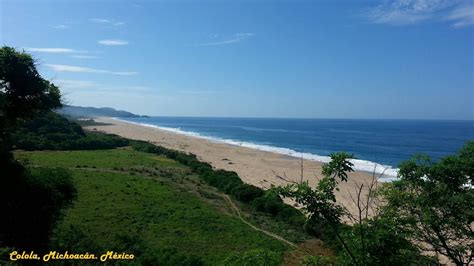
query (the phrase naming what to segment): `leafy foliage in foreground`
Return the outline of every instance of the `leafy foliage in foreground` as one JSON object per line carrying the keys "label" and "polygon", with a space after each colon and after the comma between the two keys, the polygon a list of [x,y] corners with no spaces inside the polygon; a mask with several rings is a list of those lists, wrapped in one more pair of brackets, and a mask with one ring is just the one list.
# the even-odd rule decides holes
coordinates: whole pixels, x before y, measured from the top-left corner
{"label": "leafy foliage in foreground", "polygon": [[[348,214],[343,207],[337,203],[334,192],[340,182],[347,182],[348,178],[347,172],[353,172],[351,160],[352,156],[346,153],[331,154],[331,161],[323,166],[323,177],[314,188],[309,185],[308,181],[290,184],[286,186],[274,189],[279,195],[292,198],[301,205],[308,216],[307,227],[311,231],[315,233],[339,252],[337,259],[337,264],[346,265],[379,265],[384,264],[395,265],[418,264],[428,264],[432,262],[429,258],[420,255],[419,250],[402,234],[396,230],[392,220],[376,216],[372,218],[368,217],[360,217],[359,222],[352,226],[342,223],[342,217]],[[323,264],[325,260],[318,258],[310,258],[304,263],[319,263]]]}
{"label": "leafy foliage in foreground", "polygon": [[468,265],[474,260],[474,234],[473,230],[474,216],[474,191],[473,187],[474,165],[474,142],[470,142],[456,155],[446,157],[435,163],[427,157],[418,156],[401,164],[399,174],[400,180],[386,186],[381,192],[387,203],[381,210],[385,220],[396,221],[394,229],[404,233],[416,243],[420,243],[420,249],[433,251],[444,255],[457,265]]}
{"label": "leafy foliage in foreground", "polygon": [[114,135],[94,133],[92,132],[85,133],[82,129],[80,125],[61,116],[53,112],[49,112],[23,124],[14,134],[14,143],[16,149],[31,150],[83,150],[106,149],[121,147],[128,145],[128,140]]}
{"label": "leafy foliage in foreground", "polygon": [[7,155],[11,149],[10,135],[21,121],[29,120],[37,115],[61,106],[59,88],[41,77],[37,70],[35,61],[29,54],[22,52],[18,52],[13,48],[5,46],[0,49],[0,155],[3,156]]}
{"label": "leafy foliage in foreground", "polygon": [[0,220],[0,246],[8,246],[16,248],[33,249],[40,249],[45,247],[51,229],[60,216],[60,209],[70,203],[74,197],[75,191],[70,175],[66,171],[58,169],[35,169],[29,172],[18,162],[13,157],[12,134],[22,122],[30,120],[36,116],[61,106],[61,98],[59,88],[41,77],[37,70],[35,61],[28,53],[18,52],[13,48],[7,46],[0,48],[0,168],[1,172],[0,181],[0,212],[3,216]]}
{"label": "leafy foliage in foreground", "polygon": [[33,168],[29,171],[23,170],[17,165],[16,170],[22,172],[19,174],[5,173],[10,176],[17,176],[17,178],[7,178],[1,179],[0,192],[1,211],[6,215],[0,220],[0,240],[5,245],[20,248],[31,248],[44,249],[49,239],[49,235],[55,223],[61,215],[61,209],[70,205],[75,198],[76,192],[72,178],[69,172],[64,169],[58,168]]}

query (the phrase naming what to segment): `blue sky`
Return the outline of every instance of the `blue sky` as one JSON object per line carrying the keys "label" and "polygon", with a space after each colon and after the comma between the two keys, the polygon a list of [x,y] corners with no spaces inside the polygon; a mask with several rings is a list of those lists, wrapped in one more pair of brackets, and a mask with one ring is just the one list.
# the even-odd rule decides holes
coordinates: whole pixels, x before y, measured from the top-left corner
{"label": "blue sky", "polygon": [[0,4],[1,44],[27,50],[38,60],[41,74],[60,86],[70,104],[86,106],[108,106],[149,115],[174,116],[300,117],[331,118],[381,118],[474,119],[474,6],[471,1],[456,0],[313,1],[80,1],[2,0]]}

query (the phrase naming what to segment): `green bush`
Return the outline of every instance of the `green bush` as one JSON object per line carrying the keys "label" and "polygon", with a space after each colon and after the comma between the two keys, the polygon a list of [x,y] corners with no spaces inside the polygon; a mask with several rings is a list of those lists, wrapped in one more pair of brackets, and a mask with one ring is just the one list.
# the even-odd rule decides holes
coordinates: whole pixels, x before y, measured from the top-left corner
{"label": "green bush", "polygon": [[[414,244],[410,242],[402,232],[394,230],[393,221],[376,218],[366,222],[352,226],[346,225],[340,229],[341,237],[346,240],[346,244],[352,251],[354,256],[364,265],[436,265],[436,262],[432,257],[421,255],[420,251]],[[324,241],[334,249],[337,253],[338,264],[348,265],[352,263],[352,260],[344,250],[340,243],[336,243],[335,235],[331,235],[331,230],[328,226],[325,231]],[[364,244],[362,243],[360,236],[362,232],[364,236]]]}
{"label": "green bush", "polygon": [[88,235],[88,234],[79,228],[71,224],[65,229],[56,227],[52,233],[53,238],[51,238],[49,247],[59,252],[72,251],[79,253],[80,252],[86,252],[99,254],[104,252],[110,250],[110,247],[105,248],[98,244],[96,240]]}
{"label": "green bush", "polygon": [[271,214],[275,217],[280,211],[283,208],[284,204],[280,197],[276,194],[272,192],[266,192],[263,196],[255,199],[252,203],[253,206],[259,211],[266,212]]}
{"label": "green bush", "polygon": [[85,133],[82,129],[80,125],[61,116],[53,112],[49,112],[23,124],[13,135],[14,148],[26,150],[84,150],[107,149],[126,146],[129,144],[128,140],[115,135],[99,133]]}
{"label": "green bush", "polygon": [[141,141],[133,141],[132,144],[133,149],[134,149],[141,152],[159,154],[159,155],[163,155],[166,153],[166,149],[162,148],[163,147],[153,145],[147,142]]}
{"label": "green bush", "polygon": [[12,161],[6,165],[2,165],[2,171],[5,175],[0,180],[0,213],[4,214],[0,222],[0,242],[6,245],[13,246],[18,248],[39,249],[45,248],[51,231],[54,224],[61,216],[61,209],[71,204],[76,195],[76,192],[71,175],[67,170],[58,168],[34,168],[29,171],[23,169],[19,163]]}
{"label": "green bush", "polygon": [[437,161],[433,161],[427,156],[418,155],[400,164],[399,169],[399,179],[382,187],[379,193],[384,198],[384,203],[379,210],[384,221],[392,221],[393,231],[401,232],[421,250],[430,249],[449,258],[452,264],[463,265],[472,263],[473,258],[474,236],[473,226],[474,216],[474,191],[473,187],[474,167],[474,141],[470,141],[456,154],[444,157]]}
{"label": "green bush", "polygon": [[204,265],[202,259],[196,256],[191,255],[191,256],[180,253],[179,251],[173,248],[165,248],[167,249],[162,249],[158,251],[152,252],[148,252],[144,255],[139,258],[140,264],[143,265],[147,265],[152,266],[156,265],[165,266],[199,266]]}
{"label": "green bush", "polygon": [[289,224],[294,225],[300,227],[304,225],[306,221],[305,217],[300,211],[295,208],[284,203],[279,204],[283,204],[276,216],[277,219],[287,222]]}
{"label": "green bush", "polygon": [[318,238],[323,238],[324,231],[327,226],[323,220],[321,219],[316,218],[312,218],[307,220],[305,225],[305,229],[307,233]]}
{"label": "green bush", "polygon": [[234,254],[230,256],[225,260],[224,265],[233,266],[265,266],[280,265],[281,257],[275,252],[267,250],[261,249],[255,249],[244,253],[240,253]]}
{"label": "green bush", "polygon": [[249,202],[255,199],[256,198],[263,196],[264,193],[263,190],[252,185],[246,184],[242,184],[236,187],[235,187],[231,190],[231,194],[237,199],[243,202]]}
{"label": "green bush", "polygon": [[14,265],[9,258],[9,254],[14,251],[16,250],[16,249],[12,247],[0,246],[0,265]]}

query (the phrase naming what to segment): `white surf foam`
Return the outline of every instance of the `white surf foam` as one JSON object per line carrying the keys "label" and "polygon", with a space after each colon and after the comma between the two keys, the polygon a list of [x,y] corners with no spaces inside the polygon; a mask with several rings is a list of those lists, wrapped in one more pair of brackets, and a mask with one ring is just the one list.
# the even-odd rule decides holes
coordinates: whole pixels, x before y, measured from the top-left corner
{"label": "white surf foam", "polygon": [[[302,158],[325,163],[330,162],[330,157],[309,153],[303,153],[287,148],[278,147],[248,142],[229,139],[215,137],[205,136],[195,132],[184,131],[179,128],[166,127],[143,123],[134,122],[120,119],[115,117],[114,119],[124,122],[158,129],[183,135],[204,139],[214,142],[223,143],[244,147],[280,154],[298,158]],[[382,182],[389,182],[397,179],[398,172],[398,168],[393,168],[389,165],[385,165],[370,161],[357,159],[353,159],[349,160],[354,164],[354,170],[372,173],[382,176],[378,179]]]}

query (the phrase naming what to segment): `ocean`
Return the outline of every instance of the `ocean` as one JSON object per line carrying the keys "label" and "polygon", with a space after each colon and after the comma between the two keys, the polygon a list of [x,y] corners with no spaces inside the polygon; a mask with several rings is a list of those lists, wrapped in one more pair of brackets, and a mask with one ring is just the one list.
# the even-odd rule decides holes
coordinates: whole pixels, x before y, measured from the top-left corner
{"label": "ocean", "polygon": [[119,118],[122,120],[178,133],[207,139],[212,141],[221,142],[283,154],[327,163],[332,152],[345,151],[354,155],[357,159],[353,161],[355,170],[383,173],[387,180],[396,177],[398,164],[416,154],[429,155],[432,159],[437,160],[447,155],[454,154],[469,140],[474,140],[474,121],[407,120],[322,119],[236,118],[184,117],[154,117],[146,118]]}

